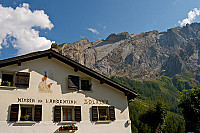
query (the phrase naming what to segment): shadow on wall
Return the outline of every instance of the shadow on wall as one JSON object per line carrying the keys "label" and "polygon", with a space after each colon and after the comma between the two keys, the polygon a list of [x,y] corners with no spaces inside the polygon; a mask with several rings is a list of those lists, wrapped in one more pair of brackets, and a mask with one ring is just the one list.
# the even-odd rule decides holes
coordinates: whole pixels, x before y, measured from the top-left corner
{"label": "shadow on wall", "polygon": [[[89,104],[92,106],[102,106],[106,105],[105,106],[109,105],[113,106],[119,110],[120,110],[121,113],[123,113],[126,108],[127,110],[127,106],[129,106],[125,103],[127,102],[121,103],[121,101],[119,100],[120,98],[119,96],[119,99],[116,98],[118,97],[112,97],[112,95],[102,92],[104,93],[97,92],[95,91],[90,93],[79,91],[76,92],[84,95],[85,95],[85,99],[89,99],[91,100]],[[100,100],[104,100],[106,101],[105,104],[101,105],[102,104],[92,104],[95,103],[97,101],[102,101]],[[97,88],[96,86],[92,86],[93,88]],[[105,84],[101,84],[101,85],[106,86]],[[101,83],[97,83],[95,84],[99,84]],[[113,96],[115,96],[114,93]],[[125,97],[124,99],[126,100]],[[96,80],[95,82],[97,82]],[[101,91],[100,89],[99,91]],[[90,113],[91,115],[91,112]]]}
{"label": "shadow on wall", "polygon": [[[46,86],[44,87],[43,88],[47,88],[47,87],[53,92],[47,91],[41,93],[54,93],[55,89],[60,89],[60,88],[62,89],[58,91],[61,93],[62,94],[72,93],[76,92],[85,96],[85,98],[93,99],[97,100],[101,99],[105,100],[109,100],[109,104],[107,105],[111,105],[118,109],[123,113],[124,111],[127,107],[127,101],[122,102],[124,103],[119,103],[121,102],[120,99],[124,100],[128,100],[124,97],[124,92],[121,93],[123,94],[119,94],[119,97],[115,96],[115,94],[112,95],[114,97],[110,97],[112,96],[108,94],[103,92],[103,90],[100,90],[92,92],[83,92],[75,90],[68,90],[68,75],[64,75],[62,78],[61,75],[63,75],[62,71],[58,71],[54,70],[53,69],[52,67],[48,73],[48,69],[44,70],[43,66],[41,69],[42,69],[41,71],[34,69],[34,66],[31,67],[33,68],[29,68],[29,70],[29,72],[34,72],[35,75],[40,75],[41,79],[38,79],[38,84],[35,85],[35,88],[36,86],[38,90],[37,90],[39,93],[39,89],[38,87],[42,88],[41,86]],[[93,83],[94,81],[96,86],[93,85],[92,88],[97,88],[99,84],[100,85],[104,88],[106,89],[107,87],[111,89],[110,91],[111,93],[115,93],[115,89],[116,88],[113,88],[108,85],[104,84],[100,84],[100,81],[94,79],[93,81]],[[74,75],[78,75],[79,71],[75,73],[73,67],[71,70],[73,71]],[[24,68],[21,70],[27,69],[28,69],[28,68]],[[117,89],[116,89],[116,91],[118,91]],[[118,96],[118,92],[117,92],[117,94]],[[32,75],[31,77],[33,78]],[[54,81],[53,83],[51,82]],[[55,90],[57,91],[59,90]],[[98,106],[97,104],[96,106]],[[41,83],[42,82],[44,83]],[[95,107],[95,104],[94,105]]]}
{"label": "shadow on wall", "polygon": [[[50,86],[52,87],[62,89],[60,90],[61,94],[73,93],[76,92],[85,96],[85,98],[93,99],[97,100],[101,99],[105,100],[109,100],[109,104],[107,105],[111,105],[118,109],[123,113],[126,108],[127,108],[127,104],[126,102],[122,103],[119,103],[120,100],[116,99],[119,97],[113,98],[112,99],[110,95],[103,92],[100,95],[99,93],[95,91],[96,92],[83,92],[76,90],[68,90],[68,75],[63,76],[65,77],[61,77],[59,76],[64,74],[62,73],[58,73],[62,71],[52,71],[53,75],[52,73],[53,76],[49,76],[49,73],[44,71],[40,71],[40,72],[36,70],[30,69],[30,72],[34,72],[40,75],[41,75],[41,79],[39,79],[39,81],[43,79],[45,77],[46,80],[50,79],[54,81],[56,81]],[[96,86],[92,85],[92,88],[94,88],[98,87],[98,84],[103,86],[104,88],[108,87],[110,88],[109,86],[104,84],[100,84],[100,81],[96,80],[93,80],[94,83],[95,81]],[[78,72],[80,71],[76,72],[74,72],[75,74],[73,75],[79,75],[75,73],[79,73]],[[115,93],[116,92],[112,90],[109,92],[111,92]],[[39,83],[38,81],[37,89],[38,89]],[[50,84],[51,83],[46,83],[46,85]],[[52,93],[54,93],[53,91],[56,89],[51,89],[53,90]],[[112,88],[110,89],[114,89],[116,88]],[[101,92],[101,90],[98,91]],[[116,91],[118,91],[117,89]],[[124,99],[126,99],[125,97]],[[97,104],[96,106],[98,106]],[[73,72],[73,69],[72,70]],[[94,105],[95,107],[95,104]]]}
{"label": "shadow on wall", "polygon": [[8,111],[7,120],[7,124],[10,125],[14,123],[12,122],[10,122],[10,114],[11,110],[11,106],[12,105],[8,106],[8,110],[7,113]]}

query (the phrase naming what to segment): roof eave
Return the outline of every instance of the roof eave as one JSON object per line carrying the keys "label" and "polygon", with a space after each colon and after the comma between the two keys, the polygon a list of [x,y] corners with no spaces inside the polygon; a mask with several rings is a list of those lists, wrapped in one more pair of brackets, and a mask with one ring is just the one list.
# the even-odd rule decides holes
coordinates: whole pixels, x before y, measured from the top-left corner
{"label": "roof eave", "polygon": [[128,99],[135,99],[133,98],[137,97],[137,93],[135,91],[128,88],[106,77],[100,74],[93,70],[88,68],[81,64],[76,62],[69,58],[64,56],[59,53],[54,51],[55,50],[49,49],[48,50],[35,52],[20,56],[7,59],[3,60],[0,61],[0,68],[10,65],[14,64],[18,64],[20,62],[22,63],[27,61],[44,57],[48,56],[48,58],[52,58],[53,57],[59,60],[64,63],[69,65],[75,69],[76,71],[80,71],[86,74],[99,80],[101,81],[99,82],[105,83],[125,93],[126,96],[127,94]]}

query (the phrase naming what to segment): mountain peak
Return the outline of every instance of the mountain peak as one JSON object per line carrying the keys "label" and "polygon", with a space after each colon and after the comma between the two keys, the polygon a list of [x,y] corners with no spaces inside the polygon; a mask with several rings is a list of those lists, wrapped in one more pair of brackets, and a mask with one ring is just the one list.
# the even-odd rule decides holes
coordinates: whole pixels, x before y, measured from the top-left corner
{"label": "mountain peak", "polygon": [[124,39],[128,39],[130,37],[128,32],[124,32],[117,34],[113,33],[109,35],[106,39],[106,41],[116,42]]}

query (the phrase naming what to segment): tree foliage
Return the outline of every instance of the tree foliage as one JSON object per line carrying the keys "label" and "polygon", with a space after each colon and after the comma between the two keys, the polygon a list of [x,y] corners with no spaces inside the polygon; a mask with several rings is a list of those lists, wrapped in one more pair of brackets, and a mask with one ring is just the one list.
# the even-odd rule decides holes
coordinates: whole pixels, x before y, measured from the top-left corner
{"label": "tree foliage", "polygon": [[180,102],[179,107],[183,109],[182,112],[186,122],[186,131],[199,132],[200,132],[200,86],[198,87],[193,87],[192,89],[188,90],[184,90],[181,94],[180,98]]}
{"label": "tree foliage", "polygon": [[[163,102],[156,101],[146,101],[138,99],[137,99],[133,102],[129,103],[130,115],[130,116],[132,123],[132,132],[135,133],[155,133],[156,126],[158,127],[159,124],[156,123],[160,122],[159,131],[165,133],[185,133],[185,125],[183,117],[181,115],[168,111],[168,107],[167,103]],[[161,107],[160,105],[161,103]]]}
{"label": "tree foliage", "polygon": [[[137,91],[138,95],[139,95],[135,101],[129,103],[130,117],[132,124],[131,123],[133,133],[155,133],[154,128],[159,125],[158,122],[161,122],[160,123],[159,130],[163,132],[164,133],[184,133],[185,131],[185,122],[183,116],[180,115],[180,110],[178,107],[178,99],[180,95],[180,91],[174,86],[170,78],[165,76],[159,78],[155,80],[155,79],[148,80],[144,81],[140,81],[132,80],[126,77],[120,77],[112,76],[111,79],[120,83],[136,91]],[[163,99],[165,101],[165,105],[162,101],[160,105],[158,100],[157,102],[158,97]],[[168,104],[170,109],[171,110],[166,112],[167,107],[165,110],[164,108]],[[158,117],[155,119],[157,122],[151,123],[153,119],[154,120],[153,116]],[[151,118],[147,116],[151,116],[152,119],[148,119]],[[148,123],[144,121],[148,120]],[[166,119],[161,119],[161,118],[165,118]],[[154,114],[158,114],[158,116],[156,115]],[[160,121],[159,120],[160,117]]]}
{"label": "tree foliage", "polygon": [[183,116],[180,115],[172,112],[168,111],[166,116],[165,121],[163,128],[162,133],[185,133],[185,121],[183,117]]}
{"label": "tree foliage", "polygon": [[114,76],[110,78],[124,85],[129,88],[131,88],[136,91],[139,95],[138,97],[141,99],[146,100],[153,100],[157,99],[158,96],[163,98],[167,103],[170,103],[170,111],[177,113],[180,113],[178,106],[178,99],[180,95],[180,92],[174,87],[172,82],[170,78],[165,76],[160,78],[156,80],[150,79],[152,80],[140,81],[132,80],[126,77],[114,77]]}
{"label": "tree foliage", "polygon": [[169,109],[168,105],[162,100],[161,99],[157,99],[155,102],[155,104],[151,107],[153,108],[149,108],[142,116],[141,114],[140,120],[144,123],[145,123],[149,126],[151,127],[152,131],[156,131],[154,132],[157,133],[162,130],[162,126],[165,121],[165,117],[167,113],[167,112]]}

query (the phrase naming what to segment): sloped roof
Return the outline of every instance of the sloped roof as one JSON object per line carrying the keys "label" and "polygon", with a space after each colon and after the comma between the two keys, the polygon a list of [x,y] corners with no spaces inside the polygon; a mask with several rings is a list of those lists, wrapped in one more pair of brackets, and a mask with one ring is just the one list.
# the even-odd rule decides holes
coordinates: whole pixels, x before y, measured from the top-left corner
{"label": "sloped roof", "polygon": [[125,93],[126,96],[127,94],[128,100],[133,99],[136,97],[137,97],[137,93],[133,90],[126,87],[118,83],[91,69],[86,67],[86,66],[80,64],[65,56],[64,56],[57,52],[51,49],[47,49],[49,50],[35,52],[24,55],[11,58],[2,60],[0,60],[0,68],[11,65],[16,64],[20,64],[24,62],[40,58],[44,57],[48,57],[50,60],[50,58],[54,58],[74,68],[74,71],[80,71],[94,78],[95,78],[101,82],[99,83],[104,83],[109,85]]}

